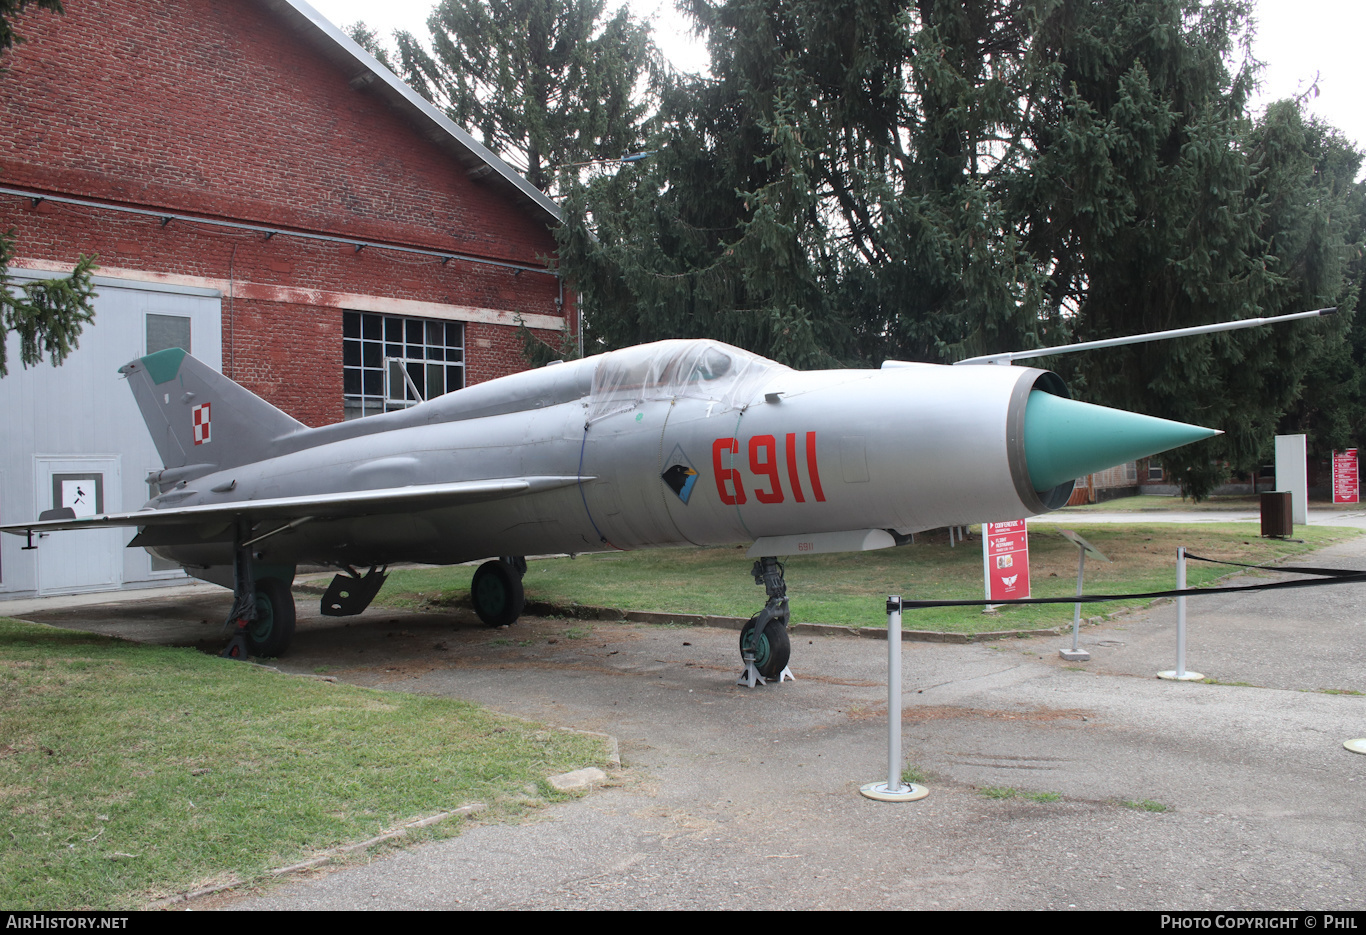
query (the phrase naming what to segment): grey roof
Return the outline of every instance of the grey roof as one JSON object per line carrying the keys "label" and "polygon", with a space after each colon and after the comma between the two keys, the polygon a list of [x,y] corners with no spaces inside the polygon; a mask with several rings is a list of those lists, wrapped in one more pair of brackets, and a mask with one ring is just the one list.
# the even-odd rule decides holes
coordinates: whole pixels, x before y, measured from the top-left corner
{"label": "grey roof", "polygon": [[418,94],[304,0],[259,0],[317,51],[345,72],[353,86],[367,88],[407,118],[424,134],[463,165],[471,176],[504,191],[517,202],[535,212],[543,212],[548,222],[560,223],[562,216],[557,205],[506,163]]}

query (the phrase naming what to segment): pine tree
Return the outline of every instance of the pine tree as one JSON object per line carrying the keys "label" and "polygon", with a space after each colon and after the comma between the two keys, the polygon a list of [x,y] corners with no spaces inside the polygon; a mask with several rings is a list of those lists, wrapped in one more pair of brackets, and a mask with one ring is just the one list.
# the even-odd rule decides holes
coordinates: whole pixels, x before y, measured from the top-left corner
{"label": "pine tree", "polygon": [[388,49],[382,44],[377,30],[371,28],[361,19],[346,29],[347,36],[389,70],[397,73],[397,68],[391,57]]}
{"label": "pine tree", "polygon": [[1070,325],[1076,339],[1085,340],[1337,305],[1344,311],[1337,323],[1302,323],[1096,352],[1053,361],[1081,396],[1105,404],[1220,428],[1225,435],[1163,455],[1163,464],[1189,494],[1204,495],[1228,473],[1255,470],[1269,455],[1278,421],[1303,391],[1305,377],[1327,342],[1340,341],[1355,298],[1343,277],[1347,249],[1345,199],[1357,157],[1322,131],[1307,127],[1293,101],[1275,105],[1259,123],[1246,115],[1252,72],[1228,68],[1250,41],[1247,3],[1148,0],[1142,3],[1069,4],[1035,30],[1040,50],[1055,64],[1055,83],[1026,129],[1035,157],[1031,172],[1011,180],[1022,239],[1035,262],[1051,271],[1045,311]]}
{"label": "pine tree", "polygon": [[609,345],[675,334],[706,334],[803,366],[849,361],[876,363],[888,356],[944,360],[986,347],[990,336],[1017,346],[1037,344],[1039,274],[1021,255],[978,149],[1001,137],[1022,79],[1007,53],[1023,54],[1024,36],[1008,31],[984,47],[961,21],[975,22],[970,4],[866,0],[838,5],[809,1],[734,0],[716,7],[695,3],[692,12],[710,40],[712,77],[683,80],[662,97],[656,159],[623,187],[615,182],[584,192],[577,219],[594,224],[595,241],[569,226],[561,254],[582,288],[592,335]]}
{"label": "pine tree", "polygon": [[[13,255],[14,238],[11,232],[0,235],[0,339],[13,331],[20,338],[20,361],[25,368],[41,363],[45,355],[53,366],[59,366],[76,347],[84,326],[92,321],[94,292],[91,276],[95,258],[82,256],[69,278],[41,279],[23,286],[15,293],[8,270]],[[6,341],[0,340],[0,378],[8,374]]]}
{"label": "pine tree", "polygon": [[24,41],[22,36],[14,31],[13,20],[29,6],[59,14],[63,12],[60,0],[0,0],[0,55],[12,48],[14,44]]}
{"label": "pine tree", "polygon": [[631,18],[624,6],[609,18],[604,18],[605,0],[442,0],[430,19],[432,50],[431,54],[409,34],[397,33],[399,63],[405,80],[424,97],[443,107],[454,122],[481,137],[483,143],[514,166],[537,188],[548,192],[557,181],[557,170],[578,163],[617,157],[640,149],[649,87],[660,66],[647,26]]}
{"label": "pine tree", "polygon": [[[1335,305],[1348,314],[1356,296],[1347,261],[1355,243],[1355,153],[1327,129],[1305,123],[1294,101],[1251,120],[1250,5],[1242,0],[854,0],[836,5],[809,0],[692,0],[691,13],[711,44],[712,77],[679,79],[662,93],[652,161],[583,186],[568,199],[561,259],[583,293],[590,338],[601,348],[671,336],[714,336],[799,366],[902,358],[948,362],[970,355]],[[1334,352],[1351,320],[1345,313],[1336,324],[1306,323],[1052,360],[1087,400],[1224,428],[1228,434],[1168,456],[1167,462],[1191,493],[1208,492],[1224,468],[1254,469],[1319,358]]]}
{"label": "pine tree", "polygon": [[[76,346],[83,327],[93,319],[94,290],[91,278],[95,257],[81,256],[69,278],[40,280],[21,287],[19,296],[15,294],[8,268],[14,256],[15,231],[0,232],[0,378],[8,374],[6,338],[11,331],[20,337],[20,359],[25,368],[39,364],[45,355],[53,366],[60,365]],[[13,28],[12,19],[30,5],[59,14],[63,12],[60,0],[0,0],[0,55],[24,39]],[[3,68],[0,64],[0,83],[3,79]]]}

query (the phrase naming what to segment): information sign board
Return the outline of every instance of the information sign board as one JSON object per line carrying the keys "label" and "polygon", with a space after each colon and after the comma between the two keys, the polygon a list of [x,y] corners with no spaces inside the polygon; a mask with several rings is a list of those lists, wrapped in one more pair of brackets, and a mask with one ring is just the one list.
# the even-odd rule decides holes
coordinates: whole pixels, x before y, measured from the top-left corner
{"label": "information sign board", "polygon": [[1358,450],[1354,448],[1343,451],[1333,451],[1333,495],[1334,503],[1358,503],[1359,496]]}
{"label": "information sign board", "polygon": [[1003,522],[983,524],[984,559],[987,582],[987,599],[993,601],[1030,597],[1028,546],[1026,519]]}

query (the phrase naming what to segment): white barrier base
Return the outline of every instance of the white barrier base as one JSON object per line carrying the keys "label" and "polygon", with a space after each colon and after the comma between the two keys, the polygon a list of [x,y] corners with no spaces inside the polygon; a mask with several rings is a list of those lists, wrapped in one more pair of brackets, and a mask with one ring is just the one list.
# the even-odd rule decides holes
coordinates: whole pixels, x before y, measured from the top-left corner
{"label": "white barrier base", "polygon": [[860,793],[864,796],[878,801],[897,802],[915,801],[926,797],[929,793],[928,788],[915,784],[903,784],[900,791],[888,791],[888,782],[876,782],[863,785],[860,789]]}
{"label": "white barrier base", "polygon": [[1167,680],[1190,681],[1200,681],[1204,680],[1205,676],[1199,672],[1186,671],[1182,675],[1178,676],[1174,670],[1168,670],[1157,673],[1157,678]]}

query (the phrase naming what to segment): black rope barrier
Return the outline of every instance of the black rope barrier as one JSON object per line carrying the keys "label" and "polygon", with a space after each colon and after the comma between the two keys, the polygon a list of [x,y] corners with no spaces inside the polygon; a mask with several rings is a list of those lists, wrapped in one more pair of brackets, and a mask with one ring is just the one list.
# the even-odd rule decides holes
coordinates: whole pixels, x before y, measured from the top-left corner
{"label": "black rope barrier", "polygon": [[[1366,571],[1279,566],[1240,565],[1260,570],[1316,574],[1324,576],[1314,579],[1272,582],[1236,587],[1185,589],[1179,589],[1112,595],[1077,595],[1053,598],[1028,598],[1001,600],[902,600],[902,609],[963,606],[1100,603],[1126,600],[1184,596],[1188,597],[1241,592],[1252,592],[1300,588],[1359,582],[1366,582]],[[1187,552],[1187,558],[1222,564],[1237,565],[1241,564],[1196,557]]]}
{"label": "black rope barrier", "polygon": [[1187,552],[1186,559],[1267,571],[1277,571],[1312,574],[1326,576],[1347,577],[1366,574],[1366,571],[1337,569],[1303,566],[1287,566],[1279,565],[1275,566],[1257,565],[1213,559],[1200,556]]}

